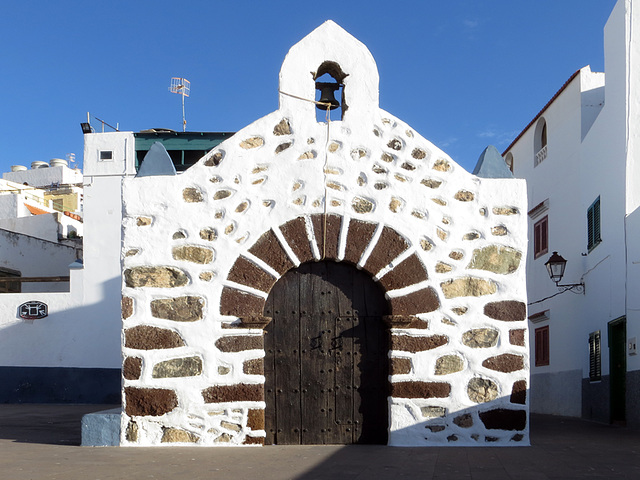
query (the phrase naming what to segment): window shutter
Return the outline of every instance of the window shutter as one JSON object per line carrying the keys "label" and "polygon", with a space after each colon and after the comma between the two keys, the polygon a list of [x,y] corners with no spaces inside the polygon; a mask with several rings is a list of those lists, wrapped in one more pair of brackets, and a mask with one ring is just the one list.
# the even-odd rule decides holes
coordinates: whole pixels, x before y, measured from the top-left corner
{"label": "window shutter", "polygon": [[593,213],[593,225],[594,231],[593,240],[594,244],[601,242],[600,233],[600,200],[599,196],[594,204]]}
{"label": "window shutter", "polygon": [[595,331],[597,332],[592,332],[589,336],[589,377],[591,381],[596,381],[601,379],[601,344],[600,331]]}

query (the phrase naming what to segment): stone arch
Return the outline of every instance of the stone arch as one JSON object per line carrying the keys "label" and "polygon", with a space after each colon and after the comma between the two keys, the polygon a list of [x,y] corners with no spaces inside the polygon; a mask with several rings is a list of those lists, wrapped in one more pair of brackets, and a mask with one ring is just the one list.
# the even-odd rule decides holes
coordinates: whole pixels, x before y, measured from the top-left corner
{"label": "stone arch", "polygon": [[[343,261],[357,266],[371,275],[386,293],[421,283],[429,278],[427,270],[415,251],[397,264],[391,263],[411,248],[410,242],[392,227],[332,214],[314,214],[307,216],[300,216],[280,225],[278,229],[287,246],[283,245],[273,229],[263,233],[247,251],[250,256],[239,255],[225,279],[238,285],[240,289],[227,284],[223,288],[220,300],[220,313],[224,315],[237,316],[245,326],[267,325],[268,319],[263,317],[266,298],[242,289],[242,285],[268,294],[280,276],[296,266],[287,253],[287,248],[294,253],[300,263],[323,260]],[[436,290],[428,286],[403,295],[395,295],[388,298],[392,310],[386,321],[396,325],[407,324],[417,320],[416,315],[437,310],[441,306]],[[278,276],[252,261],[253,256],[268,265]],[[343,235],[346,240],[343,255],[340,251],[340,240]],[[370,252],[365,259],[365,252]]]}

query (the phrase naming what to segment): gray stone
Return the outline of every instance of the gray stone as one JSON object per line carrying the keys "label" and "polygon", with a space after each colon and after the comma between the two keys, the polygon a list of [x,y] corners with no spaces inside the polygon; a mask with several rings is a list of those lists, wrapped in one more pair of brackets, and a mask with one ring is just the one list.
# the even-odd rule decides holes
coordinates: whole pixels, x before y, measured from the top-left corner
{"label": "gray stone", "polygon": [[467,393],[470,399],[471,400],[476,403],[483,403],[495,400],[498,396],[498,387],[492,380],[477,377],[473,377],[469,382],[467,388]]}
{"label": "gray stone", "polygon": [[444,417],[446,414],[446,408],[438,406],[425,406],[421,408],[421,413],[424,418],[435,418]]}
{"label": "gray stone", "polygon": [[514,272],[518,269],[522,256],[521,252],[510,247],[495,245],[491,245],[483,248],[474,250],[470,263],[468,266],[469,269],[475,269],[484,270],[499,274],[510,274]]}
{"label": "gray stone", "polygon": [[464,369],[464,362],[462,358],[457,355],[447,355],[441,357],[436,360],[435,375],[445,375],[458,372]]}
{"label": "gray stone", "polygon": [[460,297],[471,296],[477,297],[496,293],[497,289],[497,285],[493,281],[472,277],[463,277],[461,278],[441,283],[440,288],[447,299]]}
{"label": "gray stone", "polygon": [[495,346],[497,343],[499,331],[487,328],[480,328],[467,331],[463,334],[462,339],[463,344],[472,348],[487,348]]}
{"label": "gray stone", "polygon": [[199,357],[187,357],[181,358],[173,359],[157,363],[153,368],[152,377],[155,378],[171,378],[188,377],[200,375],[202,372],[202,359]]}
{"label": "gray stone", "polygon": [[151,309],[151,313],[153,317],[183,322],[190,322],[202,319],[203,315],[204,300],[200,297],[192,296],[185,296],[173,298],[153,300],[150,305]]}
{"label": "gray stone", "polygon": [[188,284],[188,277],[183,271],[173,267],[165,267],[141,266],[124,270],[125,283],[127,287],[134,288],[146,287],[161,288],[172,288]]}
{"label": "gray stone", "polygon": [[172,251],[172,255],[175,260],[182,260],[199,264],[207,264],[212,262],[214,257],[214,252],[211,248],[195,246],[186,246],[173,247]]}

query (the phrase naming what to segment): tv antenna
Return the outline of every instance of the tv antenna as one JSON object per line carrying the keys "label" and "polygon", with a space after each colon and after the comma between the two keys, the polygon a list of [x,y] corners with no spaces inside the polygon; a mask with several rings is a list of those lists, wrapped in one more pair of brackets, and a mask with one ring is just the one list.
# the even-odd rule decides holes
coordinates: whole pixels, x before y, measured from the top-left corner
{"label": "tv antenna", "polygon": [[183,128],[183,132],[187,131],[186,130],[186,123],[185,112],[184,99],[189,96],[190,92],[190,83],[187,79],[178,77],[171,77],[171,84],[168,90],[173,93],[180,94],[182,97],[182,108]]}

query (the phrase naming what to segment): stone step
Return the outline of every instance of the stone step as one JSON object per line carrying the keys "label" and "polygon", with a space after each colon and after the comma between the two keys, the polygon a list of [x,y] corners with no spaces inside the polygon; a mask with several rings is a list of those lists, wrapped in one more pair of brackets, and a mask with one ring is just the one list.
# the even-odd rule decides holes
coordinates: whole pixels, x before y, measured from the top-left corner
{"label": "stone step", "polygon": [[119,446],[120,442],[120,431],[121,407],[105,410],[84,415],[82,418],[81,439],[81,446]]}

